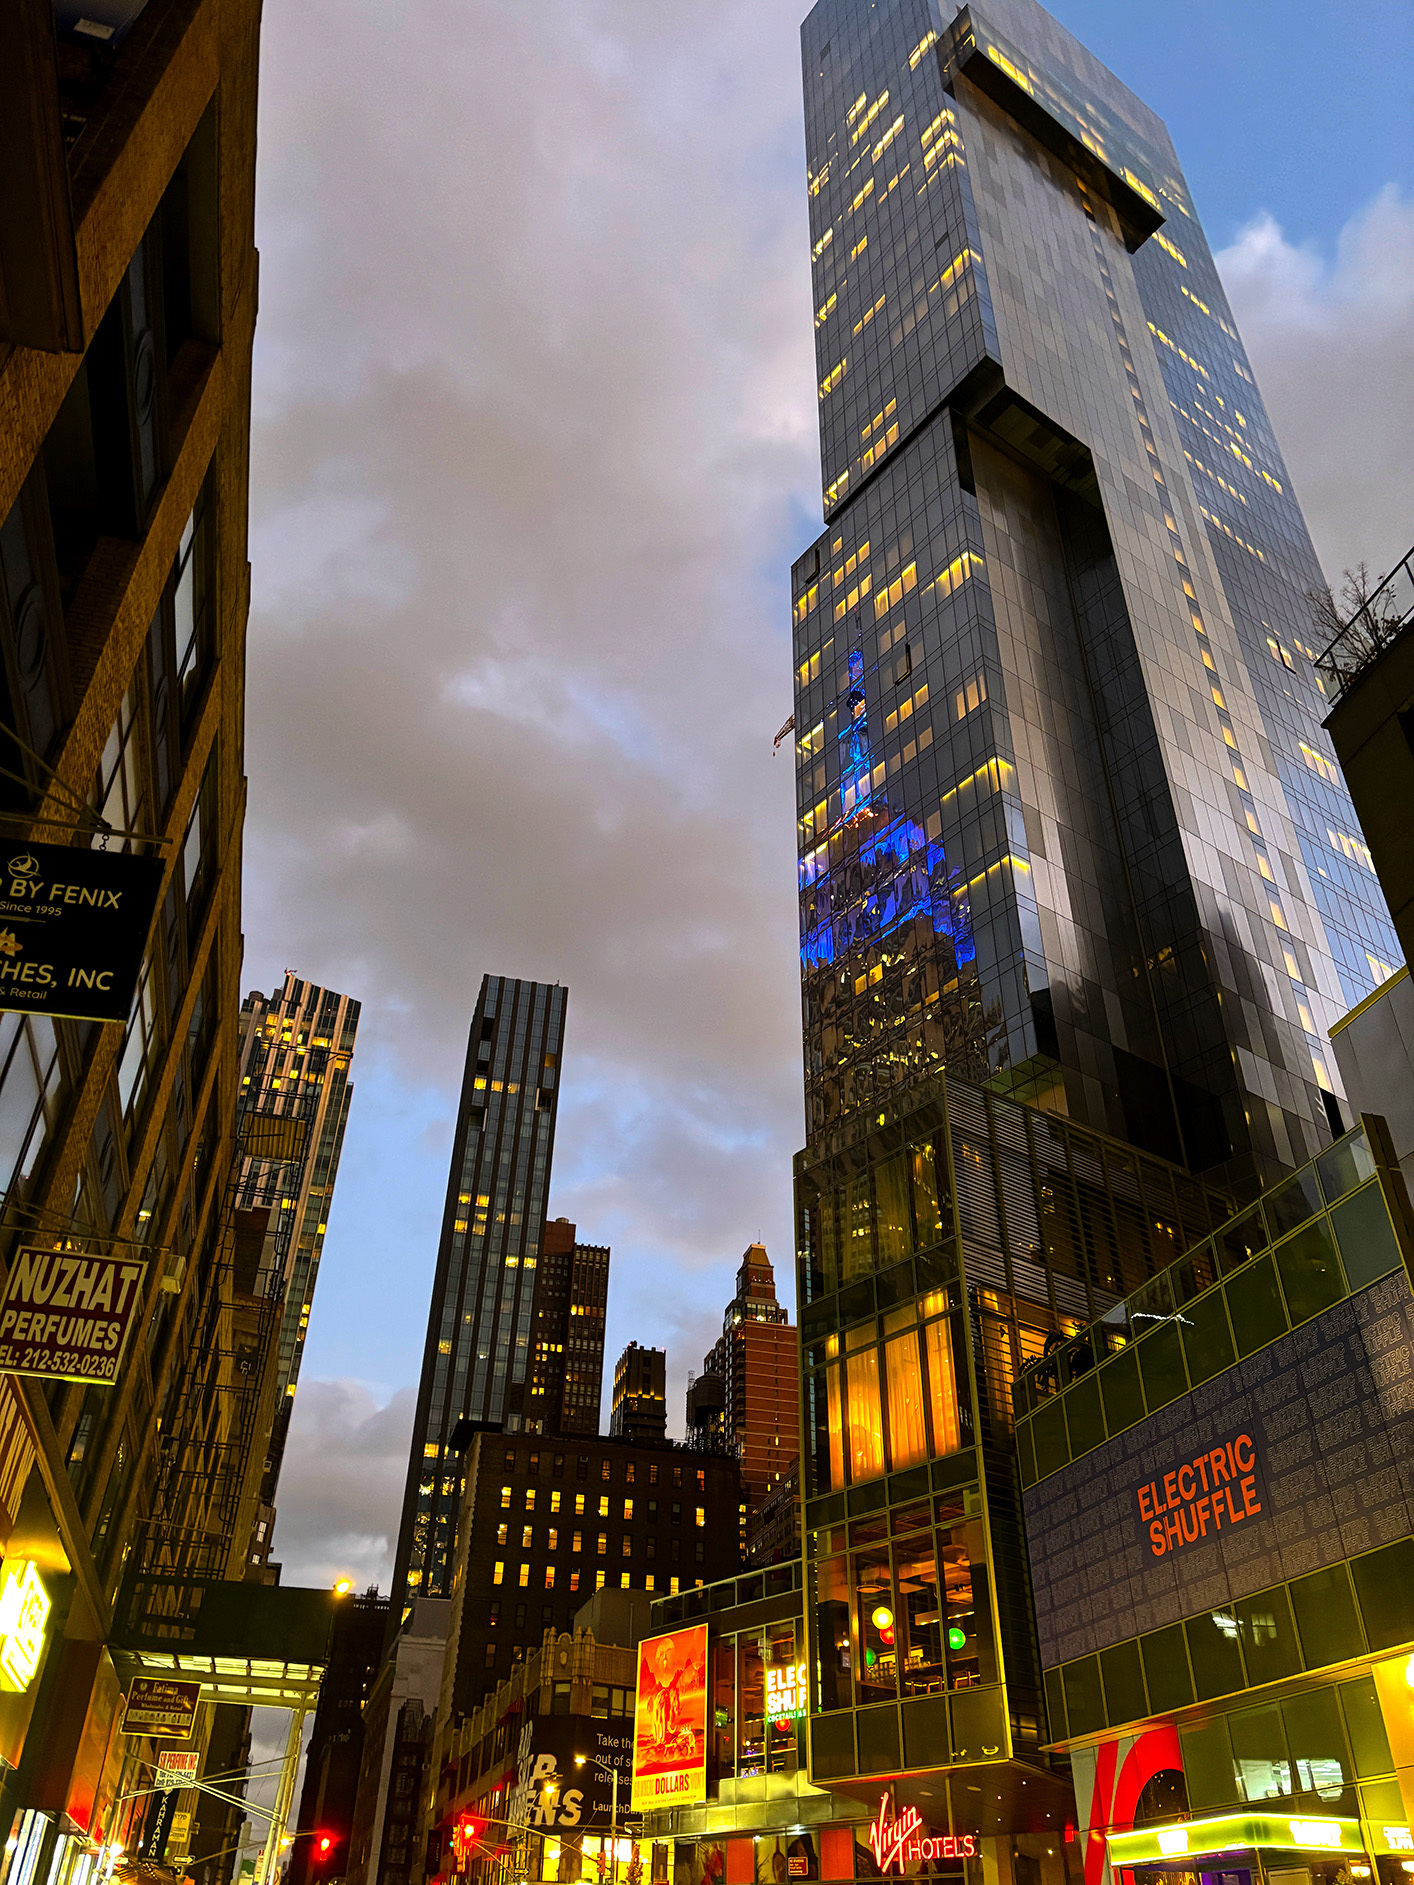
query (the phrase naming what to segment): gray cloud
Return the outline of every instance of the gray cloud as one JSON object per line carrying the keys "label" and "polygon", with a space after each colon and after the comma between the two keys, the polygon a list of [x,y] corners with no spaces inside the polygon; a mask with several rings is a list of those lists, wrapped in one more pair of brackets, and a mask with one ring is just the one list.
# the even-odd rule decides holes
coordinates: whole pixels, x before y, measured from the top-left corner
{"label": "gray cloud", "polygon": [[292,1424],[279,1490],[278,1554],[284,1583],[328,1588],[347,1575],[360,1590],[375,1582],[389,1588],[414,1408],[415,1391],[403,1388],[380,1406],[371,1390],[361,1382],[317,1379],[302,1382],[298,1396],[300,1418]]}
{"label": "gray cloud", "polygon": [[1345,224],[1332,262],[1290,240],[1270,215],[1260,215],[1216,258],[1327,575],[1339,586],[1340,571],[1364,561],[1381,575],[1408,549],[1414,530],[1409,477],[1409,440],[1414,434],[1414,206],[1390,186]]}

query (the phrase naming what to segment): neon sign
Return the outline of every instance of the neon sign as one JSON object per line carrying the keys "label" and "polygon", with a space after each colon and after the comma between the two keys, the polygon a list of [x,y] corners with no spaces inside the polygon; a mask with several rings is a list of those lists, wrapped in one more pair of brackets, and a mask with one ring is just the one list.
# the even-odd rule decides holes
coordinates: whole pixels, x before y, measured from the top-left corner
{"label": "neon sign", "polygon": [[881,1795],[878,1815],[869,1830],[869,1843],[876,1863],[883,1874],[895,1869],[901,1874],[907,1864],[930,1860],[977,1856],[977,1841],[973,1834],[938,1836],[927,1834],[918,1808],[910,1807],[899,1817],[891,1815],[889,1794]]}
{"label": "neon sign", "polygon": [[52,1605],[40,1581],[33,1561],[8,1562],[0,1588],[0,1690],[23,1693],[35,1678],[43,1653],[45,1627]]}
{"label": "neon sign", "polygon": [[768,1717],[775,1720],[799,1717],[806,1712],[806,1669],[804,1663],[767,1667],[765,1671],[765,1710]]}

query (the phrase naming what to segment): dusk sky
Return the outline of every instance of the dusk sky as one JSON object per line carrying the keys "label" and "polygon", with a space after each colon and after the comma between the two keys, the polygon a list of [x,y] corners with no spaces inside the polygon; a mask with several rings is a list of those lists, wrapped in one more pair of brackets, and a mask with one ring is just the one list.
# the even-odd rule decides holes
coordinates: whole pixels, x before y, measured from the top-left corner
{"label": "dusk sky", "polygon": [[[363,1001],[353,1104],[287,1455],[275,1549],[288,1583],[388,1582],[467,1025],[483,972],[564,982],[571,991],[551,1209],[613,1249],[606,1368],[629,1338],[668,1348],[670,1427],[680,1431],[683,1380],[715,1336],[742,1249],[761,1237],[791,1292],[791,1156],[802,1138],[791,746],[771,743],[791,709],[788,570],[821,520],[796,0],[277,0],[264,10],[257,236],[261,253],[253,444],[244,987],[275,989],[286,966]],[[1414,428],[1414,150],[1407,94],[1414,26],[1407,0],[1064,1],[1057,15],[1169,122],[1328,575],[1362,559],[1380,573],[1409,546],[1408,443]]]}

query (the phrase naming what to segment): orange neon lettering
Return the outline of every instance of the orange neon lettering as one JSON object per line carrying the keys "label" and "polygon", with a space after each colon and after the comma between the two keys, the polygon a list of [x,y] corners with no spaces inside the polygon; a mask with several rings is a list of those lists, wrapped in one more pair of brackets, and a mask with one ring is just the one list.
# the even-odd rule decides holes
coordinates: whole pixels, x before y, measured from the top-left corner
{"label": "orange neon lettering", "polygon": [[[1196,1490],[1194,1473],[1191,1465],[1185,1464],[1177,1472],[1177,1482],[1180,1495],[1185,1502],[1190,1502],[1194,1499]],[[1185,1487],[1185,1475],[1188,1479]]]}
{"label": "orange neon lettering", "polygon": [[[1252,1474],[1255,1469],[1255,1449],[1250,1436],[1241,1433],[1231,1445],[1231,1449],[1238,1474]],[[1239,1449],[1246,1449],[1245,1459]]]}
{"label": "orange neon lettering", "polygon": [[1244,1501],[1244,1516],[1254,1516],[1260,1513],[1263,1509],[1255,1493],[1255,1476],[1249,1473],[1241,1480],[1241,1489]]}
{"label": "orange neon lettering", "polygon": [[1208,1456],[1213,1468],[1213,1484],[1215,1488],[1229,1480],[1230,1474],[1225,1449],[1220,1447],[1212,1450]]}
{"label": "orange neon lettering", "polygon": [[1152,1542],[1151,1549],[1156,1557],[1164,1555],[1166,1547],[1162,1522],[1156,1519],[1151,1522],[1149,1529]]}

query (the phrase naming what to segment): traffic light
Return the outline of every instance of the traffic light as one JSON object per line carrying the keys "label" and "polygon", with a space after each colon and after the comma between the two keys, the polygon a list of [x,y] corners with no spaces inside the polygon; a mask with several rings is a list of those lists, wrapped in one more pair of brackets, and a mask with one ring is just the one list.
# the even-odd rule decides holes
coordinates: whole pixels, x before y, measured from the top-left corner
{"label": "traffic light", "polygon": [[326,1868],[332,1863],[338,1836],[328,1831],[317,1831],[313,1837],[313,1863],[316,1868]]}
{"label": "traffic light", "polygon": [[453,1825],[453,1846],[460,1868],[475,1851],[487,1832],[487,1822],[485,1818],[469,1810],[459,1814]]}

